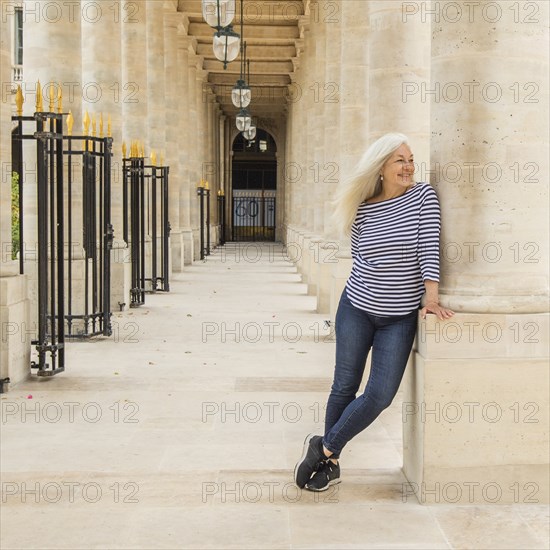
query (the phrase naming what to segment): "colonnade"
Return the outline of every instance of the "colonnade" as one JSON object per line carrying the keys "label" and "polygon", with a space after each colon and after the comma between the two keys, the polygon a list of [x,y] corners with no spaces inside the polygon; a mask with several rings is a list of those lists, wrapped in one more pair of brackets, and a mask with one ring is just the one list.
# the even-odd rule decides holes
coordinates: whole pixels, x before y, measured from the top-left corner
{"label": "colonnade", "polygon": [[[398,131],[409,135],[417,166],[417,181],[430,181],[439,196],[442,212],[440,297],[442,304],[457,312],[451,321],[420,320],[416,343],[403,384],[404,472],[412,489],[459,486],[461,503],[488,501],[483,492],[470,489],[493,483],[500,491],[499,502],[519,502],[527,483],[536,483],[538,502],[548,502],[548,232],[548,28],[548,3],[536,2],[536,15],[525,11],[520,3],[492,2],[396,2],[392,0],[309,0],[300,21],[285,121],[277,120],[279,152],[278,189],[284,192],[284,209],[278,211],[279,231],[311,294],[317,296],[318,311],[332,318],[352,263],[349,245],[331,219],[334,189],[350,172],[370,143],[387,132]],[[61,82],[76,92],[63,94],[64,111],[72,110],[77,128],[85,112],[110,114],[115,143],[113,165],[121,176],[121,141],[142,140],[146,151],[163,151],[170,173],[171,269],[181,271],[198,256],[198,217],[195,184],[204,176],[211,182],[214,223],[217,188],[230,189],[232,128],[206,83],[207,76],[186,16],[176,11],[176,1],[121,0],[117,10],[107,10],[93,24],[68,12],[74,3],[65,3],[63,17],[53,25],[30,18],[25,26],[24,90],[27,100],[25,112],[30,115],[35,83]],[[6,254],[10,224],[1,223],[0,306],[2,323],[28,319],[32,289]],[[0,101],[1,218],[10,219],[10,143],[11,97]],[[2,374],[19,380],[28,374],[28,342],[14,338],[2,350]],[[0,81],[11,81],[8,19],[1,18]],[[115,248],[123,249],[120,179],[114,178],[113,207]],[[114,268],[115,298],[127,295],[127,261]],[[33,205],[31,184],[24,200]],[[95,103],[91,94],[100,90],[102,98]]]}
{"label": "colonnade", "polygon": [[[116,0],[107,4],[88,3],[60,2],[48,6],[35,2],[20,2],[24,16],[24,71],[21,86],[25,100],[22,114],[31,115],[35,110],[37,82],[41,83],[46,106],[50,81],[62,90],[63,112],[71,112],[74,119],[73,135],[81,134],[84,115],[98,119],[103,114],[105,133],[110,116],[113,141],[112,176],[112,223],[114,227],[111,285],[111,304],[128,304],[131,262],[128,248],[123,240],[122,171],[122,144],[140,140],[147,161],[153,151],[170,169],[169,203],[170,239],[170,270],[181,271],[199,256],[199,211],[196,187],[201,177],[208,178],[214,207],[219,186],[220,149],[215,147],[212,138],[219,130],[221,112],[207,85],[207,73],[202,70],[202,57],[197,54],[197,41],[188,35],[189,22],[186,15],[177,11],[177,2],[152,0]],[[32,145],[25,145],[24,188],[25,218],[25,239],[23,253],[29,254],[24,276],[18,276],[18,263],[11,259],[10,223],[3,223],[11,218],[11,116],[14,112],[13,98],[9,91],[11,81],[11,48],[14,2],[1,0],[1,70],[3,95],[1,104],[2,220],[2,258],[0,264],[0,279],[3,291],[0,306],[3,320],[17,319],[17,324],[30,330],[26,338],[12,338],[3,342],[2,361],[4,377],[9,373],[12,383],[28,376],[32,310],[36,300],[36,265],[33,261],[37,231],[35,154]],[[77,262],[83,258],[82,241],[82,201],[78,166],[73,165],[73,173],[76,179],[71,198],[73,217],[72,248],[75,277],[80,277],[83,268]],[[217,239],[217,207],[211,209],[212,243]]]}

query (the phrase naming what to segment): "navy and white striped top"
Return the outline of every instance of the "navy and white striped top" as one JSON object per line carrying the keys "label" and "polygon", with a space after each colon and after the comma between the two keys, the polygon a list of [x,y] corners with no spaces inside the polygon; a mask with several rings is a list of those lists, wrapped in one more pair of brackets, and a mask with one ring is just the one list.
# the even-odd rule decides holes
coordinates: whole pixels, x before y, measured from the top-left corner
{"label": "navy and white striped top", "polygon": [[435,191],[428,183],[417,183],[401,196],[372,204],[364,202],[359,206],[356,217],[351,229],[351,242],[353,265],[346,287],[347,295],[354,306],[374,315],[387,316],[405,315],[418,308],[425,290],[424,280],[439,281],[440,206]]}

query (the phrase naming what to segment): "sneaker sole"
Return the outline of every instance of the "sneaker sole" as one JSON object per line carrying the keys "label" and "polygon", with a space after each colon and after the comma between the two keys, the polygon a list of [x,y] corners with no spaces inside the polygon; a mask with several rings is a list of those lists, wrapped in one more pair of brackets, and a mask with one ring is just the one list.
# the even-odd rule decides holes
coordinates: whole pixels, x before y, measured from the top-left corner
{"label": "sneaker sole", "polygon": [[301,465],[304,461],[306,457],[309,448],[309,444],[310,440],[314,437],[314,434],[309,433],[306,437],[304,441],[303,448],[303,452],[301,458],[295,466],[294,471],[294,480],[296,485],[300,488],[304,488],[305,484],[300,487],[297,480],[297,476],[298,470]]}
{"label": "sneaker sole", "polygon": [[322,492],[328,490],[330,487],[335,485],[341,483],[341,479],[337,479],[335,480],[331,480],[327,485],[322,488],[312,488],[307,486],[307,484],[306,483],[305,489],[313,492]]}

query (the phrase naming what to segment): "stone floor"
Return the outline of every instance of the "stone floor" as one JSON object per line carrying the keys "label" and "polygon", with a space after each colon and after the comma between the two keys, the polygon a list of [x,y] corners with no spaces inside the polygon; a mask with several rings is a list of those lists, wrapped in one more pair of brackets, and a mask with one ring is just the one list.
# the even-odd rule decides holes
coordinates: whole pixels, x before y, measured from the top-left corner
{"label": "stone floor", "polygon": [[2,485],[1,548],[67,548],[196,549],[379,548],[535,549],[549,547],[548,507],[543,505],[425,506],[403,492],[400,398],[347,447],[342,457],[344,483],[321,495],[301,492],[292,484],[292,471],[307,432],[322,432],[323,410],[333,370],[334,341],[324,323],[327,316],[315,313],[315,301],[279,245],[230,245],[173,277],[170,294],[147,295],[145,306],[114,315],[114,337],[91,342],[69,343],[66,372],[48,380],[30,379],[2,395],[1,452]]}

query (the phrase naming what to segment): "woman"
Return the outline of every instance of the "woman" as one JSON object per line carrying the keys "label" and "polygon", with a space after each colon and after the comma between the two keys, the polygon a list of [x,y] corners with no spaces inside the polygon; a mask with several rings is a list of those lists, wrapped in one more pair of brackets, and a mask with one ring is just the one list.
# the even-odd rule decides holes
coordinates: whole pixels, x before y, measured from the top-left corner
{"label": "woman", "polygon": [[[441,306],[438,299],[440,211],[435,190],[427,183],[414,183],[414,159],[406,136],[394,133],[383,136],[370,146],[359,163],[355,173],[337,197],[335,215],[351,239],[353,267],[340,300],[335,321],[336,341],[336,362],[333,383],[326,410],[324,437],[312,435],[306,437],[302,457],[295,467],[295,481],[298,487],[320,492],[340,481],[339,456],[345,445],[355,436],[369,426],[392,401],[400,385],[416,333],[418,313],[421,300],[425,294],[424,307],[419,311],[423,319],[430,312],[442,320],[450,318],[454,312]],[[371,370],[363,395],[356,397],[362,378],[368,354],[372,348]]]}

